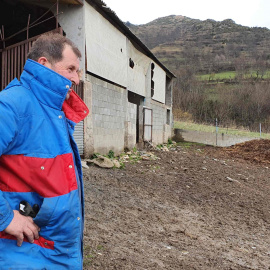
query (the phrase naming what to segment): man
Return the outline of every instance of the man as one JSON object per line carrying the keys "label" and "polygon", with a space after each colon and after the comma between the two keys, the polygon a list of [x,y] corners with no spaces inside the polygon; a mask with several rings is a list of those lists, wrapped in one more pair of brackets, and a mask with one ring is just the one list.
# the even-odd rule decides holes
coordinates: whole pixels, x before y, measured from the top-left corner
{"label": "man", "polygon": [[[86,117],[89,111],[84,103],[71,88],[71,84],[79,84],[79,59],[81,55],[79,51],[70,40],[58,34],[44,34],[33,44],[19,81],[15,78],[0,94],[0,269],[82,269],[83,206],[83,189],[81,164],[77,146],[72,135],[75,125]],[[39,210],[36,217],[24,216],[24,206],[19,207],[21,201],[26,201],[31,206],[38,205]]]}

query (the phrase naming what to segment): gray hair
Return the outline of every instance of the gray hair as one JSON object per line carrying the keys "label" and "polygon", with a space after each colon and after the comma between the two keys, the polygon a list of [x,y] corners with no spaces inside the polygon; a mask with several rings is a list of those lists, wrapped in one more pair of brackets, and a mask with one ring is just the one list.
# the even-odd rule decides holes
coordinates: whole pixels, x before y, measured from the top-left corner
{"label": "gray hair", "polygon": [[33,60],[37,62],[40,57],[46,57],[50,63],[54,64],[62,60],[63,59],[63,55],[62,54],[64,49],[66,45],[70,46],[73,51],[78,58],[81,58],[81,53],[74,43],[63,35],[56,33],[45,33],[47,34],[42,34],[33,44],[28,54],[28,58]]}

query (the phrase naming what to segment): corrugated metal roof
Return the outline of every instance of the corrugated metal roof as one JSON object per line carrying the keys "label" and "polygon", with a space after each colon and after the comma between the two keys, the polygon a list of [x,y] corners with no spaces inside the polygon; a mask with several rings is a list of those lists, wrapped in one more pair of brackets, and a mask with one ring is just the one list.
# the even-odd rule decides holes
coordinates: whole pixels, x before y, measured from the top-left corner
{"label": "corrugated metal roof", "polygon": [[163,68],[166,73],[172,77],[176,77],[166,66],[161,63],[158,59],[142,41],[128,28],[125,24],[116,14],[113,10],[108,7],[104,1],[100,0],[86,0],[90,5],[98,7],[99,10],[103,12],[100,13],[119,27],[117,28],[132,41],[136,43],[144,52],[147,56],[158,64]]}

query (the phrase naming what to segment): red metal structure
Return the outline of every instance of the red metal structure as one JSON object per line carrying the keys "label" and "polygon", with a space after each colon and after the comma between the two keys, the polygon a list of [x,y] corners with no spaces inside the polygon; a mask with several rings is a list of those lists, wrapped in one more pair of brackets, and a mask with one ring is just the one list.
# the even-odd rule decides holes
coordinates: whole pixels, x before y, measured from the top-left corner
{"label": "red metal structure", "polygon": [[[9,6],[13,9],[13,13],[19,11],[24,8],[29,11],[29,14],[23,13],[26,27],[18,28],[18,22],[15,22],[16,25],[12,26],[10,22],[12,18],[9,18],[7,13],[5,20],[4,18],[0,23],[2,24],[0,31],[0,66],[1,70],[0,79],[0,91],[6,87],[14,78],[20,79],[20,74],[22,73],[24,65],[27,59],[27,55],[31,47],[33,42],[37,39],[40,34],[53,31],[63,34],[63,30],[58,23],[58,12],[59,0],[48,1],[52,2],[52,6],[48,9],[37,6],[35,1],[28,0],[26,1],[21,1],[21,6],[17,8],[16,6]],[[82,99],[83,97],[83,81],[77,86],[73,87]],[[0,0],[0,9],[9,7],[4,0]],[[71,4],[82,4],[82,2],[77,0],[68,0],[67,2]],[[56,8],[56,15],[55,17],[51,11],[53,7]],[[16,33],[12,32],[12,29],[16,29]],[[63,0],[59,1],[63,3]]]}

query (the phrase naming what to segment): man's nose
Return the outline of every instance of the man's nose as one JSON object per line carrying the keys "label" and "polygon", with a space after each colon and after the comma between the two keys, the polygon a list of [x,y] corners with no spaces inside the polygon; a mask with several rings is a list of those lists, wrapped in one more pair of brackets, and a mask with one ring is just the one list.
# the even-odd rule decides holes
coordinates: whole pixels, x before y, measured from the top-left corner
{"label": "man's nose", "polygon": [[71,79],[71,80],[73,84],[78,85],[80,81],[80,80],[79,76],[76,72]]}

